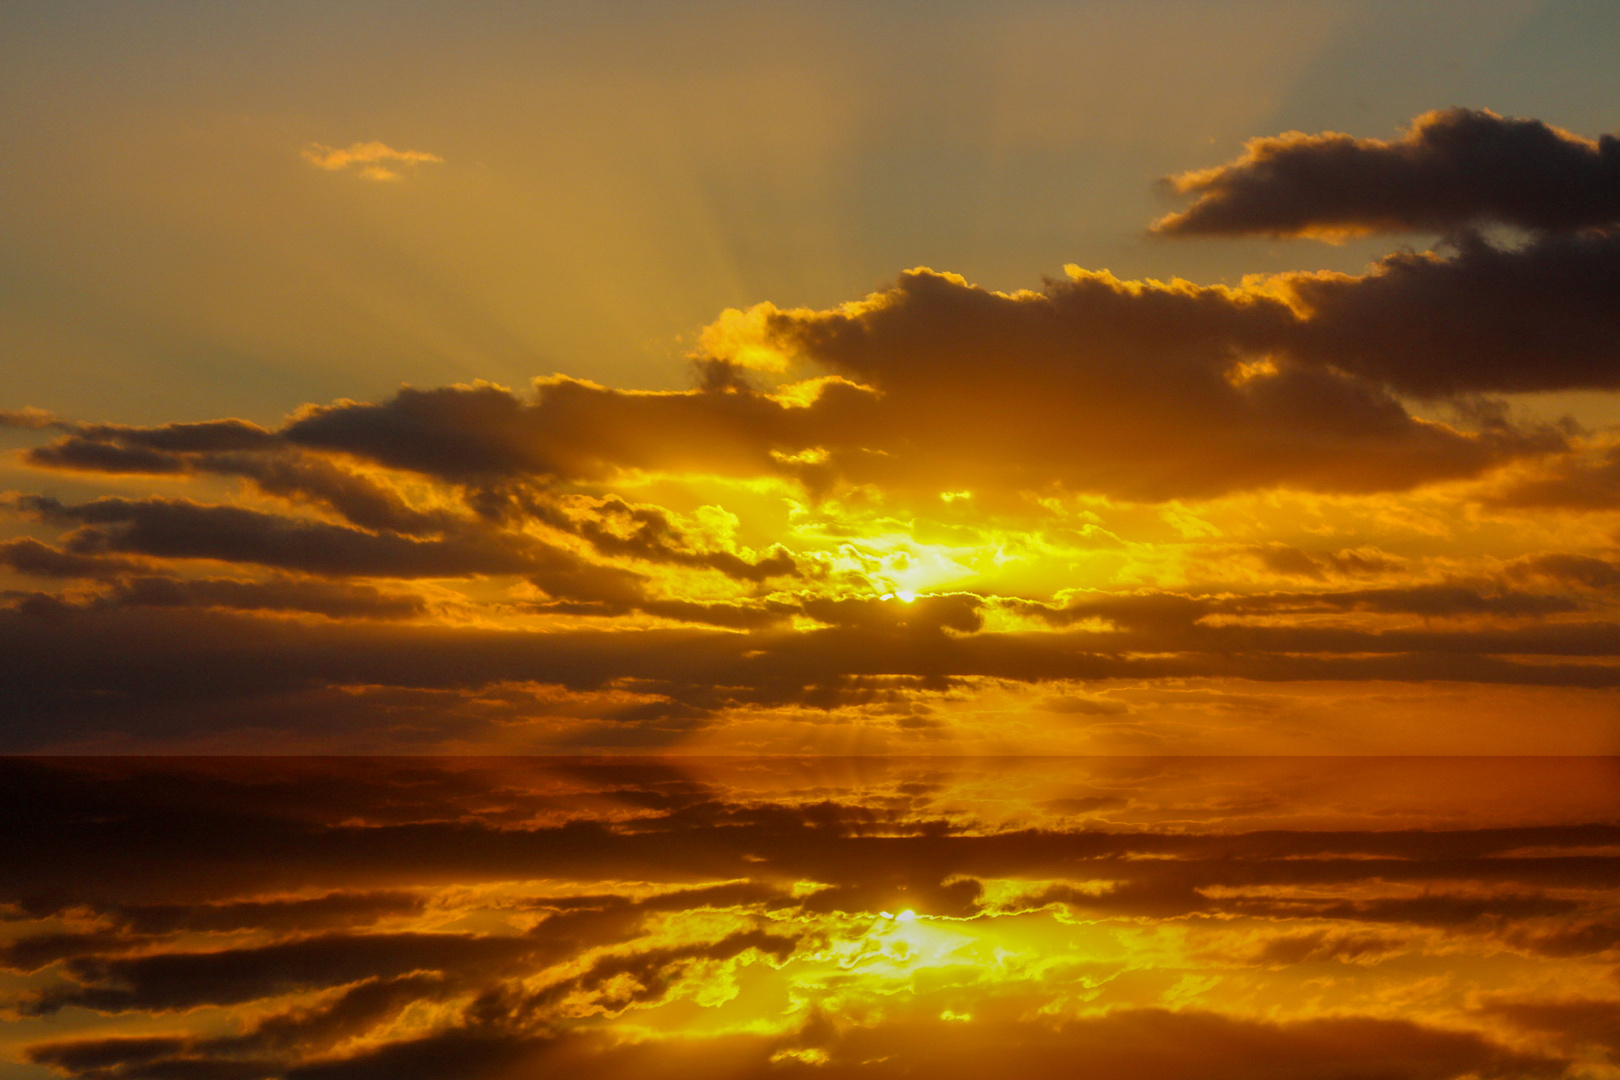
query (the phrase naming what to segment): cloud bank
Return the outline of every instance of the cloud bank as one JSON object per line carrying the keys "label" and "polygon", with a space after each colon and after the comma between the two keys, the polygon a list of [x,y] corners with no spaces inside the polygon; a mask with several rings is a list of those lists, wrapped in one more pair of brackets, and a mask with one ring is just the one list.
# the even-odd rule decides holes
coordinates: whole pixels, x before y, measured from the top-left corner
{"label": "cloud bank", "polygon": [[[289,747],[308,750],[661,748],[1272,752],[1527,749],[1548,739],[1518,720],[1528,711],[1562,717],[1553,740],[1564,753],[1612,750],[1620,616],[1616,433],[1535,414],[1524,394],[1612,392],[1620,382],[1620,247],[1608,223],[1612,139],[1584,140],[1538,123],[1456,111],[1425,115],[1397,142],[1297,135],[1252,143],[1244,160],[1183,184],[1196,201],[1161,232],[1460,229],[1435,251],[1387,255],[1361,274],[1286,272],[1223,285],[1131,280],[1077,267],[1038,290],[998,292],[922,267],[870,295],[832,308],[726,310],[702,332],[687,390],[626,390],[555,374],[521,392],[487,383],[401,390],[384,400],[309,404],[271,427],[230,418],[142,426],[84,422],[16,408],[0,419],[29,443],[16,462],[39,485],[7,495],[0,663],[12,685],[0,738],[10,750]],[[430,158],[365,144],[311,159],[329,168]],[[1505,221],[1534,231],[1518,246],[1499,246],[1472,228]]]}

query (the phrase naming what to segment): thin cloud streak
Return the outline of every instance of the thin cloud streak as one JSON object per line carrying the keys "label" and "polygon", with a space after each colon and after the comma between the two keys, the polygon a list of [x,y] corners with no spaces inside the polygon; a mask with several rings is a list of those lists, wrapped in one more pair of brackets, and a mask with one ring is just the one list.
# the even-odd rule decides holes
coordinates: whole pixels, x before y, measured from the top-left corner
{"label": "thin cloud streak", "polygon": [[443,163],[444,158],[432,153],[409,150],[396,150],[379,141],[353,143],[346,148],[336,148],[313,142],[300,151],[302,158],[321,170],[337,171],[355,169],[358,176],[372,181],[392,182],[403,180],[404,174],[398,169],[390,167],[391,162],[413,167],[423,163]]}

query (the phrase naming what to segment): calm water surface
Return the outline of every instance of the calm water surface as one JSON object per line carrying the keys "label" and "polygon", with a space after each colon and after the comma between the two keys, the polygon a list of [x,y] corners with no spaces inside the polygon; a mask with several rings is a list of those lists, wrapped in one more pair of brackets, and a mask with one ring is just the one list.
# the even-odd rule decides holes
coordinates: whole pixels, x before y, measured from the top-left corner
{"label": "calm water surface", "polygon": [[11,759],[0,761],[0,1007],[5,1010],[0,1076],[134,1080],[622,1078],[1081,1077],[1099,1079],[1620,1077],[1620,762],[1615,759],[288,759]]}

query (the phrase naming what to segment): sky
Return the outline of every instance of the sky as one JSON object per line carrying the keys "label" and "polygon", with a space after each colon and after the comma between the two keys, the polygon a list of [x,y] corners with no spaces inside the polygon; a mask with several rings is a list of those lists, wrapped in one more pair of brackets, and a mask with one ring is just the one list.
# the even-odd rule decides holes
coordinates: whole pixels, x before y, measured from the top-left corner
{"label": "sky", "polygon": [[1620,1043],[1620,4],[1594,2],[1250,2],[132,3],[0,4],[0,1077],[4,1080],[858,1080],[1094,1077],[1098,1080],[1618,1080]]}
{"label": "sky", "polygon": [[9,686],[0,746],[11,752],[1108,754],[1611,753],[1620,747],[1616,604],[1620,578],[1620,316],[1619,11],[1610,3],[819,4],[8,4],[0,15],[0,92],[9,162],[1,186],[0,667]]}

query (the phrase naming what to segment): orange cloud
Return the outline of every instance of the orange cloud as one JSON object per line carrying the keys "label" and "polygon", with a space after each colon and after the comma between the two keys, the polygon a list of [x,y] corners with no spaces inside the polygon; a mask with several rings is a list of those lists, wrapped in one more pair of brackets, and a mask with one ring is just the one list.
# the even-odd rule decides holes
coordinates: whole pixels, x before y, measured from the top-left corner
{"label": "orange cloud", "polygon": [[308,144],[300,153],[304,159],[319,168],[335,171],[339,171],[358,167],[358,176],[375,181],[397,181],[403,179],[403,173],[388,164],[395,163],[413,167],[421,163],[442,163],[444,158],[431,153],[408,150],[396,150],[380,142],[356,142],[345,148],[336,148],[317,143]]}

